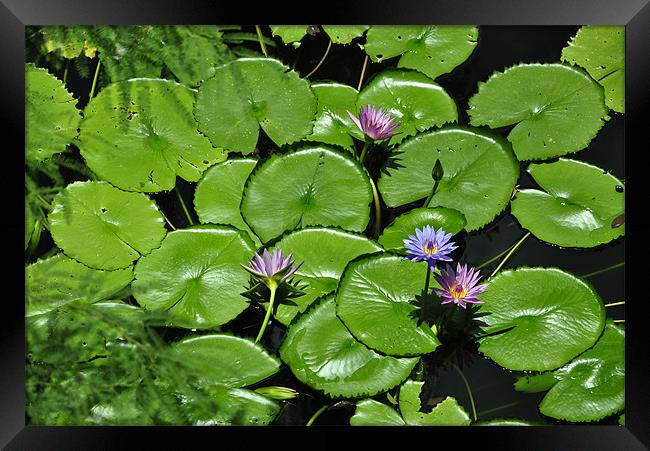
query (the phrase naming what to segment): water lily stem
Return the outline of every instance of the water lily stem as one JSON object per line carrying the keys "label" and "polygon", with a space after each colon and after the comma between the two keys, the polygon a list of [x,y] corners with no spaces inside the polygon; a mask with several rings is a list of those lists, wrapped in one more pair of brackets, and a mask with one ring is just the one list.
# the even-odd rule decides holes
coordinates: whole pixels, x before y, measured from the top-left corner
{"label": "water lily stem", "polygon": [[372,178],[369,174],[369,178],[371,185],[374,205],[375,211],[375,219],[373,229],[373,235],[376,239],[379,235],[381,230],[381,207],[378,190]]}
{"label": "water lily stem", "polygon": [[625,303],[625,301],[618,301],[620,302],[616,302],[603,305],[606,307],[611,307],[620,305],[624,305]]}
{"label": "water lily stem", "polygon": [[329,403],[328,405],[325,405],[322,407],[310,418],[306,424],[306,426],[311,426],[320,415],[330,407]]}
{"label": "water lily stem", "polygon": [[429,203],[436,192],[439,184],[439,180],[435,180],[433,187],[423,206],[424,207],[428,207]]}
{"label": "water lily stem", "polygon": [[323,56],[313,70],[307,74],[304,78],[308,78],[315,73],[324,61],[326,58],[330,50],[332,43],[331,39],[328,44],[327,48]]}
{"label": "water lily stem", "polygon": [[625,262],[621,262],[616,264],[600,270],[587,274],[580,276],[580,277],[584,278],[588,278],[617,268],[621,267],[625,265]]}
{"label": "water lily stem", "polygon": [[431,268],[427,265],[426,272],[425,284],[424,289],[424,291],[425,297],[428,293],[430,281],[431,272]]}
{"label": "water lily stem", "polygon": [[507,248],[503,251],[476,267],[476,269],[480,269],[486,266],[487,266],[500,258],[512,249],[516,244],[517,243],[513,243],[512,245]]}
{"label": "water lily stem", "polygon": [[63,76],[63,80],[64,86],[67,82],[67,80],[69,65],[69,60],[67,58],[66,63]]}
{"label": "water lily stem", "polygon": [[265,316],[261,327],[255,340],[256,344],[260,340],[263,335],[267,325],[269,321],[273,310],[277,285],[271,283],[270,290],[270,297],[269,302]]}
{"label": "water lily stem", "polygon": [[368,59],[368,55],[366,54],[365,56],[359,81],[357,88],[357,91],[360,91],[363,81],[367,65]]}
{"label": "water lily stem", "polygon": [[362,149],[359,159],[359,161],[363,164],[365,157],[366,154],[370,144],[370,141],[366,141],[363,148]]}
{"label": "water lily stem", "polygon": [[482,414],[479,416],[483,416],[489,413],[491,413],[508,408],[516,405],[519,404],[519,401],[516,401],[486,410],[479,412]]}
{"label": "water lily stem", "polygon": [[100,67],[101,65],[101,60],[98,59],[98,60],[93,80],[89,97],[89,101],[93,98],[97,81]]}
{"label": "water lily stem", "polygon": [[180,202],[186,216],[190,225],[194,225],[194,223],[187,208],[178,188],[177,186],[175,189],[178,198]]}
{"label": "water lily stem", "polygon": [[263,40],[263,38],[261,30],[259,25],[255,25],[256,30],[261,49],[265,57],[268,57],[268,54],[266,46]]}
{"label": "water lily stem", "polygon": [[527,232],[512,248],[500,263],[495,269],[489,277],[490,278],[494,276],[501,268],[505,263],[512,255],[521,245],[531,233]]}
{"label": "water lily stem", "polygon": [[619,319],[621,320],[613,320],[614,323],[623,323],[626,321],[623,319]]}
{"label": "water lily stem", "polygon": [[174,226],[167,217],[161,210],[160,212],[167,223],[171,228],[172,230],[176,230],[176,228]]}
{"label": "water lily stem", "polygon": [[474,399],[470,386],[465,376],[458,366],[456,364],[452,363],[452,365],[456,371],[460,376],[464,383],[470,400],[472,411],[474,421],[477,421],[477,416]]}

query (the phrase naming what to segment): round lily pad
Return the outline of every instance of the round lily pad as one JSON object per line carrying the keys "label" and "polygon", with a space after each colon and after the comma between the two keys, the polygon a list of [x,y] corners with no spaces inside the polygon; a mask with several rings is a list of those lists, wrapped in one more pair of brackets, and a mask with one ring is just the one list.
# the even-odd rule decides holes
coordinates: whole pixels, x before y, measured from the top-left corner
{"label": "round lily pad", "polygon": [[223,150],[213,148],[208,139],[197,131],[197,125],[192,115],[195,101],[195,91],[169,80],[146,79],[134,79],[110,85],[93,98],[84,111],[85,117],[81,124],[79,148],[88,165],[97,175],[118,187],[129,191],[152,192],[171,190],[175,185],[177,176],[189,181],[198,181],[205,169],[215,163],[225,160],[226,156]]}
{"label": "round lily pad", "polygon": [[384,230],[378,241],[385,249],[402,254],[406,254],[403,240],[408,238],[409,234],[414,235],[416,228],[421,229],[428,225],[434,227],[437,231],[440,227],[447,233],[454,235],[460,232],[465,226],[467,222],[463,214],[456,210],[443,207],[435,207],[431,208],[417,208],[410,211],[399,216],[388,226]]}
{"label": "round lily pad", "polygon": [[72,302],[93,303],[107,299],[128,285],[133,278],[133,269],[130,267],[113,271],[105,271],[90,268],[62,254],[58,254],[52,257],[38,261],[28,266],[25,271],[26,281],[26,316],[33,316],[45,313]]}
{"label": "round lily pad", "polygon": [[361,37],[369,27],[368,25],[322,25],[323,31],[325,31],[333,43],[340,44],[349,44],[354,38]]}
{"label": "round lily pad", "polygon": [[592,247],[612,241],[625,234],[625,225],[618,222],[625,209],[624,184],[619,179],[597,167],[575,160],[561,159],[554,163],[530,164],[528,171],[539,185],[546,191],[527,189],[519,190],[511,203],[511,211],[522,226],[543,241],[566,247]]}
{"label": "round lily pad", "polygon": [[431,412],[425,413],[420,412],[421,403],[420,400],[420,393],[424,383],[410,380],[404,383],[400,390],[399,399],[399,407],[403,418],[408,425],[431,426],[465,426],[469,425],[471,421],[467,412],[460,406],[455,398],[449,396],[444,399],[433,408]]}
{"label": "round lily pad", "polygon": [[46,69],[38,68],[32,64],[27,64],[25,71],[25,154],[27,159],[31,160],[40,161],[66,150],[66,146],[71,143],[77,135],[77,130],[81,119],[80,112],[75,106],[77,102],[66,89],[61,81],[49,73]]}
{"label": "round lily pad", "polygon": [[316,97],[318,110],[312,133],[305,140],[340,146],[354,152],[354,145],[353,136],[360,140],[364,140],[364,135],[349,117],[348,111],[355,114],[358,91],[350,86],[337,83],[318,83],[311,86]]}
{"label": "round lily pad", "polygon": [[365,399],[357,402],[355,413],[350,419],[350,425],[355,426],[405,426],[406,424],[401,415],[392,408],[380,402],[370,399]]}
{"label": "round lily pad", "polygon": [[298,74],[277,60],[266,58],[242,58],[216,68],[214,76],[202,83],[198,94],[195,113],[200,129],[216,147],[247,154],[254,150],[258,139],[260,126],[273,142],[279,145],[295,142],[311,134],[316,113],[316,100],[306,80],[299,78]]}
{"label": "round lily pad", "polygon": [[594,344],[602,332],[605,320],[604,307],[600,298],[594,289],[584,281],[556,268],[522,268],[500,272],[489,280],[489,285],[481,299],[485,302],[478,311],[489,314],[481,318],[487,325],[485,329],[487,333],[499,332],[480,340],[480,351],[503,367],[512,370],[543,371],[558,368]]}
{"label": "round lily pad", "polygon": [[419,200],[424,201],[429,195],[433,187],[432,170],[437,159],[441,162],[444,174],[435,194],[429,203],[428,207],[440,206],[458,210],[464,215],[467,221],[466,231],[474,231],[491,222],[508,204],[519,174],[519,166],[508,143],[497,135],[476,129],[458,126],[448,126],[439,130],[422,133],[406,141],[396,148],[393,165],[389,166],[382,174],[378,182],[378,186],[384,200],[389,207],[395,207]]}
{"label": "round lily pad", "polygon": [[135,298],[144,308],[152,310],[166,310],[170,312],[172,325],[179,327],[203,329],[222,325],[238,316],[248,305],[246,299],[240,295],[249,279],[249,275],[239,264],[246,264],[255,251],[254,245],[243,231],[227,226],[198,226],[187,229],[179,230],[169,233],[159,248],[138,262],[135,268],[135,279],[132,284],[132,291]]}
{"label": "round lily pad", "polygon": [[381,26],[374,25],[367,31],[364,49],[374,62],[378,62],[401,55],[398,66],[417,70],[434,79],[443,74],[450,72],[468,58],[476,47],[478,36],[478,28],[474,26],[441,25],[433,26]]}
{"label": "round lily pad", "polygon": [[615,111],[623,113],[625,105],[625,26],[582,26],[571,39],[567,46],[562,50],[562,60],[579,66],[587,70],[589,74],[603,86],[605,93],[605,101],[607,106]]}
{"label": "round lily pad", "polygon": [[413,356],[433,352],[440,343],[432,329],[423,324],[417,326],[417,319],[410,315],[416,307],[411,303],[423,289],[427,265],[423,262],[417,263],[406,261],[401,257],[385,254],[379,254],[355,260],[347,266],[340,282],[337,294],[337,314],[355,337],[365,345],[384,354],[398,356]]}
{"label": "round lily pad", "polygon": [[458,121],[457,108],[452,98],[446,93],[444,89],[427,76],[417,71],[388,69],[380,72],[370,80],[358,96],[356,114],[363,107],[367,105],[381,106],[382,110],[395,118],[395,122],[400,124],[396,131],[402,132],[390,139],[389,144],[399,143],[406,137],[411,136],[435,126],[440,126],[446,123]]}
{"label": "round lily pad", "polygon": [[280,351],[281,358],[288,365],[295,376],[302,382],[334,398],[369,396],[388,390],[398,385],[407,378],[417,362],[419,358],[398,358],[381,355],[369,349],[353,337],[336,315],[336,304],[334,296],[329,296],[300,316],[298,320],[290,326]]}
{"label": "round lily pad", "polygon": [[469,114],[472,126],[488,125],[491,129],[514,125],[508,136],[518,160],[535,160],[552,158],[584,149],[597,134],[608,118],[602,88],[584,71],[565,64],[521,64],[509,68],[502,72],[494,72],[485,83],[480,83],[478,92],[469,101]]}
{"label": "round lily pad", "polygon": [[259,164],[250,176],[244,189],[241,210],[244,219],[264,243],[287,231],[311,225],[336,226],[346,230],[362,232],[368,225],[372,195],[370,183],[366,172],[357,161],[342,153],[323,147],[309,147],[283,154],[276,154]]}
{"label": "round lily pad", "polygon": [[194,201],[195,208],[200,223],[226,224],[248,232],[257,247],[261,246],[259,239],[250,229],[241,216],[240,207],[244,185],[248,177],[257,163],[256,159],[232,159],[216,165],[206,171],[196,187]]}
{"label": "round lily pad", "polygon": [[90,181],[72,183],[56,195],[48,218],[53,239],[65,254],[92,268],[111,270],[129,267],[132,262],[159,246],[165,235],[164,220],[155,203],[143,194],[122,191],[105,182]]}
{"label": "round lily pad", "polygon": [[273,36],[278,36],[286,44],[298,43],[307,33],[307,29],[308,25],[270,25],[271,32]]}
{"label": "round lily pad", "polygon": [[281,249],[284,255],[291,254],[297,263],[303,263],[292,278],[306,285],[305,294],[291,300],[297,305],[285,304],[279,305],[274,317],[283,324],[288,325],[295,316],[306,309],[316,298],[336,290],[341,276],[347,264],[352,260],[362,255],[381,251],[382,247],[364,236],[329,228],[314,227],[299,230],[284,236],[274,245],[274,249]]}

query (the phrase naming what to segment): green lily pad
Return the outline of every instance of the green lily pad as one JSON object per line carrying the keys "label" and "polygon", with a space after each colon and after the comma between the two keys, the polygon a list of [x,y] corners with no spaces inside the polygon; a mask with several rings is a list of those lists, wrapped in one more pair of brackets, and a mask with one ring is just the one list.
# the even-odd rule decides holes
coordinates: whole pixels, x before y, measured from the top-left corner
{"label": "green lily pad", "polygon": [[354,114],[356,110],[357,90],[349,86],[337,83],[318,83],[311,86],[316,97],[318,110],[312,134],[306,137],[305,141],[315,141],[343,147],[354,153],[354,142],[352,136],[363,141],[364,135],[349,117],[348,111]]}
{"label": "green lily pad", "polygon": [[316,298],[336,290],[341,276],[347,264],[352,260],[364,254],[374,253],[383,250],[381,246],[363,236],[329,228],[314,227],[298,230],[282,237],[272,248],[282,250],[284,255],[292,254],[296,262],[303,264],[292,277],[308,286],[304,289],[305,294],[292,300],[296,305],[283,304],[278,306],[274,317],[283,324],[288,325],[297,314],[303,312]]}
{"label": "green lily pad", "polygon": [[368,25],[322,25],[323,30],[327,33],[333,43],[338,44],[349,44],[354,38],[361,37],[369,27]]}
{"label": "green lily pad", "polygon": [[620,425],[625,426],[625,414],[623,414],[619,417],[618,424]]}
{"label": "green lily pad", "polygon": [[436,229],[441,228],[447,233],[454,235],[460,232],[464,228],[467,223],[463,214],[456,210],[443,207],[435,207],[431,208],[417,208],[410,211],[399,216],[389,225],[384,230],[378,241],[385,249],[391,251],[402,254],[407,254],[402,240],[407,239],[409,234],[414,234],[416,228],[422,229],[426,225],[432,226]]}
{"label": "green lily pad", "polygon": [[25,153],[27,160],[41,161],[66,150],[66,146],[72,142],[77,135],[77,130],[81,119],[80,112],[75,106],[77,102],[66,89],[61,81],[49,73],[46,69],[38,68],[32,64],[27,64],[25,71]]}
{"label": "green lily pad", "polygon": [[298,74],[277,60],[266,58],[243,58],[216,68],[214,76],[202,83],[198,93],[195,114],[201,132],[205,134],[216,147],[247,154],[255,149],[261,127],[273,142],[279,145],[295,142],[312,133],[314,119],[316,115],[316,100],[306,80],[299,78]]}
{"label": "green lily pad", "polygon": [[186,364],[192,367],[194,371],[202,376],[200,384],[220,384],[230,387],[239,388],[259,382],[276,373],[280,367],[280,362],[276,357],[270,354],[261,346],[248,339],[236,337],[231,335],[215,334],[186,338],[172,344],[172,352]]}
{"label": "green lily pad", "polygon": [[365,51],[375,63],[401,55],[398,66],[417,70],[434,79],[443,74],[448,73],[467,59],[471,54],[476,46],[478,37],[478,28],[474,26],[441,25],[433,26],[378,26],[374,25],[367,31],[366,38]]}
{"label": "green lily pad", "polygon": [[154,202],[142,194],[122,191],[105,182],[73,182],[55,196],[52,209],[48,217],[50,231],[55,242],[67,255],[92,268],[111,270],[125,268],[144,255],[159,246],[166,233],[163,217]]}
{"label": "green lily pad", "polygon": [[271,32],[273,36],[278,36],[285,44],[289,44],[298,43],[307,33],[307,29],[308,25],[270,25]]}
{"label": "green lily pad", "polygon": [[258,165],[249,178],[244,189],[241,211],[244,218],[251,228],[265,243],[287,231],[312,225],[333,226],[351,231],[362,232],[368,226],[372,193],[370,183],[366,172],[357,161],[342,153],[323,147],[308,147],[282,155],[277,153]]}
{"label": "green lily pad", "polygon": [[381,106],[382,110],[392,116],[400,125],[396,131],[402,132],[390,138],[389,145],[401,142],[404,138],[411,136],[435,126],[440,126],[449,122],[456,122],[458,118],[457,108],[452,98],[437,84],[432,79],[421,73],[415,71],[388,69],[380,72],[372,78],[359,94],[357,101],[357,109],[352,113],[358,113],[362,107],[368,105]]}
{"label": "green lily pad", "polygon": [[466,231],[474,231],[491,222],[508,204],[519,174],[519,166],[508,143],[497,135],[476,129],[458,126],[448,127],[439,130],[422,133],[406,141],[396,148],[394,165],[385,169],[378,181],[378,187],[386,204],[390,207],[396,207],[428,197],[433,187],[432,171],[436,160],[440,160],[444,171],[444,175],[428,207],[440,206],[458,210],[464,215],[467,221]]}
{"label": "green lily pad", "polygon": [[424,382],[408,381],[400,388],[399,401],[399,405],[402,416],[406,423],[410,425],[429,426],[465,426],[469,425],[471,421],[467,412],[460,406],[455,398],[449,396],[436,405],[430,413],[425,413],[419,412],[421,403],[419,396]]}
{"label": "green lily pad", "polygon": [[159,248],[139,261],[135,268],[135,279],[132,284],[132,291],[135,298],[145,309],[170,311],[172,325],[179,327],[203,329],[222,325],[238,316],[248,305],[247,299],[240,295],[249,279],[249,274],[239,265],[246,263],[255,251],[254,245],[245,233],[229,226],[198,226],[187,229],[179,230],[169,233]]}
{"label": "green lily pad", "polygon": [[189,181],[198,181],[205,169],[217,162],[225,160],[226,156],[223,150],[213,148],[208,139],[197,131],[197,125],[192,115],[195,99],[195,92],[177,83],[167,80],[145,79],[134,79],[128,81],[110,85],[101,91],[86,107],[79,140],[79,148],[88,165],[97,175],[118,187],[129,191],[152,192],[171,190],[175,185],[177,176]]}
{"label": "green lily pad", "polygon": [[624,113],[625,103],[625,26],[582,26],[571,39],[567,46],[562,50],[562,61],[582,67],[605,89],[605,102],[607,106],[617,112]]}
{"label": "green lily pad", "polygon": [[185,410],[194,426],[228,425],[261,426],[270,424],[280,412],[280,404],[248,389],[234,388],[222,386],[211,386],[209,391],[216,408],[208,410],[204,409],[188,400],[189,408]]}
{"label": "green lily pad", "polygon": [[538,422],[534,422],[526,420],[515,418],[496,418],[491,420],[479,421],[473,424],[473,426],[539,426],[544,425],[544,423]]}
{"label": "green lily pad", "polygon": [[208,169],[196,186],[194,200],[195,209],[200,222],[207,223],[231,225],[248,233],[258,248],[262,245],[259,239],[251,230],[241,216],[240,209],[243,188],[248,177],[257,163],[256,159],[232,159],[216,165]]}
{"label": "green lily pad", "polygon": [[485,83],[479,83],[479,90],[469,101],[469,114],[472,126],[488,125],[491,129],[514,125],[508,136],[518,160],[532,160],[547,159],[579,151],[585,148],[597,134],[608,118],[601,86],[582,70],[563,64],[522,64],[508,68],[503,72],[494,72]]}
{"label": "green lily pad", "polygon": [[28,266],[25,271],[26,283],[26,317],[40,315],[72,302],[93,303],[110,298],[130,283],[133,278],[133,269],[130,267],[113,271],[104,271],[90,268],[62,254],[58,254],[52,257],[40,260]]}
{"label": "green lily pad", "polygon": [[561,159],[554,163],[530,164],[528,171],[545,191],[530,189],[519,190],[511,203],[511,211],[522,226],[543,241],[566,247],[592,247],[612,241],[625,234],[625,224],[617,224],[617,218],[624,214],[625,204],[624,184],[617,178],[599,168],[580,161]]}
{"label": "green lily pad", "polygon": [[502,330],[499,334],[488,336],[480,340],[480,351],[503,367],[511,370],[542,371],[558,368],[594,344],[602,332],[605,320],[604,307],[596,291],[584,281],[556,268],[522,268],[500,272],[489,280],[489,287],[480,299],[484,301],[479,311],[490,314],[481,319],[487,324],[486,332]]}
{"label": "green lily pad", "polygon": [[337,314],[353,335],[365,345],[384,354],[398,356],[413,356],[433,352],[440,343],[432,329],[423,324],[418,327],[416,319],[410,315],[416,307],[411,303],[423,289],[427,266],[425,262],[417,263],[406,261],[401,257],[385,254],[380,254],[354,260],[347,266],[340,282],[337,294]]}
{"label": "green lily pad", "polygon": [[418,361],[418,358],[395,358],[378,354],[357,341],[350,333],[336,315],[336,305],[334,296],[329,296],[300,316],[296,322],[291,324],[280,350],[281,358],[301,382],[334,398],[345,397],[371,396],[397,386],[407,378]]}
{"label": "green lily pad", "polygon": [[406,423],[399,413],[392,408],[380,402],[370,399],[365,399],[357,402],[355,413],[350,419],[350,425],[355,426],[405,426]]}

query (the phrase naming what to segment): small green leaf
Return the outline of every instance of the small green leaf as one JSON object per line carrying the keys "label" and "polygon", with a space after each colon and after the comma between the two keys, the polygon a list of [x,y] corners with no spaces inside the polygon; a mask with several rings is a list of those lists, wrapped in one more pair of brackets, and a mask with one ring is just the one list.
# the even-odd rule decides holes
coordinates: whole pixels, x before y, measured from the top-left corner
{"label": "small green leaf", "polygon": [[290,44],[298,42],[307,34],[307,29],[308,25],[269,25],[273,36],[278,36],[286,44]]}
{"label": "small green leaf", "polygon": [[355,413],[350,419],[350,425],[355,426],[402,426],[406,425],[400,414],[390,407],[377,401],[370,399],[365,399],[357,402]]}
{"label": "small green leaf", "polygon": [[544,372],[544,373],[522,376],[518,378],[514,385],[515,390],[530,393],[534,393],[546,391],[556,384],[557,380],[553,372]]}
{"label": "small green leaf", "polygon": [[305,140],[320,142],[333,145],[337,145],[348,149],[354,153],[354,143],[352,137],[363,140],[364,135],[349,117],[348,111],[356,115],[356,103],[358,92],[353,87],[336,83],[318,83],[311,86],[316,97],[318,110],[312,134],[306,137]]}
{"label": "small green leaf", "polygon": [[400,411],[404,420],[409,425],[422,426],[465,426],[469,425],[471,421],[467,412],[460,406],[455,398],[448,396],[440,402],[428,413],[424,413],[420,412],[421,403],[420,400],[420,393],[424,383],[410,380],[404,383],[400,390],[399,401]]}
{"label": "small green leaf", "polygon": [[354,38],[361,37],[369,27],[368,25],[322,25],[323,30],[327,33],[333,43],[338,44],[349,44]]}

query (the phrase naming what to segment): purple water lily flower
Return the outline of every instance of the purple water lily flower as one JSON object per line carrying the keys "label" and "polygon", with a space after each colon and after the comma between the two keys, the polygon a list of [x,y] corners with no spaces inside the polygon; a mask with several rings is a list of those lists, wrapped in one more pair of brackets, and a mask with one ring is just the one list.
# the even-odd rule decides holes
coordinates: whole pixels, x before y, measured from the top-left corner
{"label": "purple water lily flower", "polygon": [[302,262],[296,266],[293,266],[295,262],[292,258],[292,253],[285,257],[280,249],[276,249],[271,256],[266,248],[262,257],[256,253],[249,262],[249,266],[241,265],[244,269],[266,284],[270,289],[272,285],[278,286],[296,272],[301,267]]}
{"label": "purple water lily flower", "polygon": [[441,285],[442,289],[434,289],[437,293],[445,299],[441,304],[454,303],[465,309],[467,303],[480,304],[484,302],[477,299],[477,296],[485,291],[489,284],[476,285],[481,277],[478,270],[458,263],[455,271],[448,263],[445,272],[435,276],[436,281]]}
{"label": "purple water lily flower", "polygon": [[444,230],[440,227],[437,232],[434,227],[426,225],[422,230],[415,228],[415,235],[409,235],[409,239],[403,239],[404,245],[408,252],[407,258],[415,262],[426,261],[432,269],[438,260],[447,261],[453,261],[448,255],[458,247],[454,242],[449,242],[452,234],[445,234]]}
{"label": "purple water lily flower", "polygon": [[378,111],[374,106],[367,105],[360,109],[359,118],[355,117],[350,111],[347,111],[349,116],[359,129],[369,138],[375,141],[380,141],[389,138],[394,135],[402,133],[393,131],[401,124],[393,122],[396,120],[387,113],[383,112],[381,107]]}

